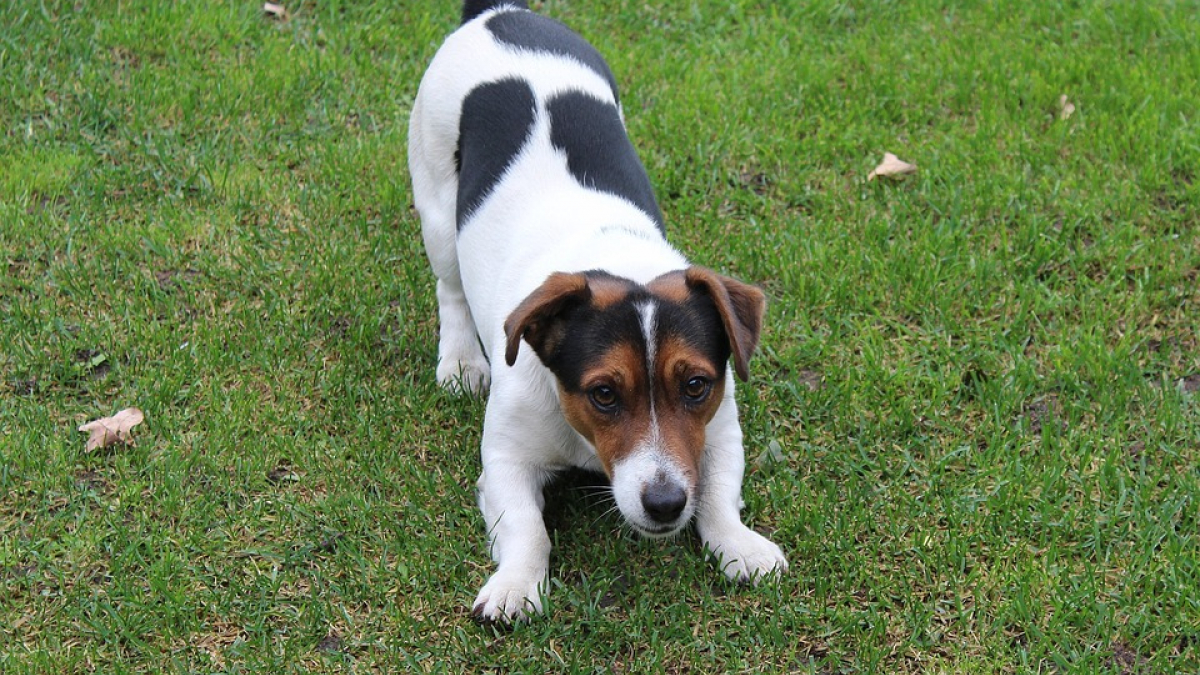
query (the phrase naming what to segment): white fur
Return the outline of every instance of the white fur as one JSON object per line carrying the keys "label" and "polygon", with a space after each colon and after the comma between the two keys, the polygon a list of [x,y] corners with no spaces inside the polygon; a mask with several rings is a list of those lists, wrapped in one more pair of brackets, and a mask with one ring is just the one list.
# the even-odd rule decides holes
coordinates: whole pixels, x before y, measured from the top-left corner
{"label": "white fur", "polygon": [[613,467],[612,492],[618,507],[627,521],[641,534],[652,537],[666,536],[678,531],[677,527],[663,525],[654,521],[645,511],[640,497],[648,483],[661,482],[682,487],[687,491],[688,501],[677,522],[686,523],[690,521],[696,507],[695,496],[691,490],[687,490],[688,482],[683,471],[670,460],[657,435],[653,434],[633,452]]}
{"label": "white fur", "polygon": [[[437,279],[440,331],[437,380],[453,390],[490,391],[484,423],[478,495],[498,569],[479,592],[474,606],[482,620],[517,619],[540,612],[547,579],[550,542],[542,520],[542,487],[556,469],[572,466],[601,470],[594,449],[565,422],[553,377],[526,344],[513,367],[505,365],[503,322],[510,312],[552,273],[602,269],[641,283],[688,265],[686,259],[663,240],[650,216],[622,198],[582,187],[568,172],[564,155],[551,146],[544,102],[553,94],[571,88],[612,103],[613,94],[604,78],[572,59],[512,49],[494,41],[484,25],[490,11],[451,34],[437,54],[421,83],[409,125],[409,165],[427,253]],[[460,232],[456,232],[457,178],[453,162],[462,100],[477,84],[515,75],[529,81],[539,106],[531,141]],[[744,450],[729,376],[722,405],[707,430],[708,441],[697,495],[689,495],[686,517],[695,511],[700,536],[731,579],[752,579],[787,567],[780,549],[741,523],[739,513]],[[646,531],[655,529],[640,500],[643,484],[660,476],[687,485],[680,470],[669,462],[654,438],[647,438],[636,452],[613,469],[614,496],[626,520]]]}

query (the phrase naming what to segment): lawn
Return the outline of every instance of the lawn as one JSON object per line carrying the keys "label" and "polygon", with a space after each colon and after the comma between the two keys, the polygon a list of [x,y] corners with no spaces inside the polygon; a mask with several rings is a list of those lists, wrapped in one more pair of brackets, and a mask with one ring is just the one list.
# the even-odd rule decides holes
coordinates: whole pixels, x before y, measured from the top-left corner
{"label": "lawn", "polygon": [[[492,569],[473,495],[483,401],[447,395],[435,385],[436,305],[407,181],[405,138],[409,108],[423,68],[457,20],[457,1],[304,1],[273,17],[258,2],[18,1],[0,4],[0,671],[7,673],[579,672],[1010,673],[1200,673],[1200,34],[1196,2],[876,2],[708,0],[546,0],[537,9],[574,26],[607,55],[621,88],[629,130],[655,185],[673,241],[697,262],[763,286],[770,298],[763,345],[740,392],[749,461],[745,518],[789,554],[790,574],[758,588],[731,586],[701,556],[693,533],[663,543],[632,537],[593,482],[572,476],[550,491],[547,518],[555,545],[548,616],[510,631],[473,624],[468,605]],[[134,405],[146,413],[132,444],[87,452],[78,425]],[[904,180],[866,179],[886,151],[920,167]]]}

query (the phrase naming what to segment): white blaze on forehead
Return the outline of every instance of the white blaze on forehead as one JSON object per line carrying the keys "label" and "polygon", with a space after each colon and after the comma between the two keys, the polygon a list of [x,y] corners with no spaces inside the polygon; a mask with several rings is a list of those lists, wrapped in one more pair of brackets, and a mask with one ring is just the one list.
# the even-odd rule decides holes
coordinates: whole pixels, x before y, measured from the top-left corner
{"label": "white blaze on forehead", "polygon": [[652,384],[652,379],[656,354],[656,304],[652,301],[648,300],[636,306],[639,316],[646,347],[646,361],[648,380]]}
{"label": "white blaze on forehead", "polygon": [[656,334],[656,303],[650,299],[636,306],[639,316],[646,347],[646,384],[649,403],[650,421],[648,434],[641,442],[640,447],[642,451],[648,452],[657,456],[662,455],[665,450],[657,416],[655,401],[655,384],[654,380],[657,343]]}
{"label": "white blaze on forehead", "polygon": [[659,443],[658,423],[655,408],[654,395],[655,388],[654,377],[657,341],[656,336],[656,319],[655,314],[656,306],[653,301],[648,300],[636,306],[640,319],[641,326],[646,347],[646,374],[647,390],[650,406],[650,443]]}

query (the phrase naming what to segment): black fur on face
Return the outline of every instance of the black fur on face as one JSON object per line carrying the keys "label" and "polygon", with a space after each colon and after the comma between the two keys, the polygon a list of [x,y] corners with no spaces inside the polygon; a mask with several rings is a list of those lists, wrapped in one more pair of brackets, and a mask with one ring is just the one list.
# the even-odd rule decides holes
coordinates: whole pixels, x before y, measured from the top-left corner
{"label": "black fur on face", "polygon": [[600,357],[622,342],[633,349],[642,367],[646,369],[647,341],[641,306],[650,304],[654,306],[651,336],[655,343],[655,353],[661,357],[663,346],[673,339],[685,341],[706,357],[722,378],[730,355],[729,341],[714,301],[704,293],[691,293],[681,300],[659,297],[640,285],[601,271],[585,272],[589,286],[604,289],[568,303],[539,327],[537,339],[531,344],[541,360],[556,376],[565,391],[578,393],[583,386],[582,377]]}

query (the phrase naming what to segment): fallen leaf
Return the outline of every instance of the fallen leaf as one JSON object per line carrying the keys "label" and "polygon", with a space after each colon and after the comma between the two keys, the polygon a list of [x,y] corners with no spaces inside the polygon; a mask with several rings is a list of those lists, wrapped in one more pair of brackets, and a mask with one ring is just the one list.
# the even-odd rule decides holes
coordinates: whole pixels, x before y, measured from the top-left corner
{"label": "fallen leaf", "polygon": [[1069,100],[1066,94],[1062,94],[1059,99],[1060,119],[1065,120],[1069,118],[1076,110],[1076,106],[1071,102]]}
{"label": "fallen leaf", "polygon": [[263,12],[270,16],[281,19],[286,18],[287,11],[285,7],[281,4],[266,2],[263,5]]}
{"label": "fallen leaf", "polygon": [[883,160],[876,168],[869,173],[868,177],[868,181],[872,180],[877,177],[884,177],[899,178],[917,171],[917,166],[900,160],[897,156],[889,152],[885,152]]}
{"label": "fallen leaf", "polygon": [[133,427],[143,422],[144,418],[143,412],[136,408],[127,408],[110,417],[101,418],[81,425],[78,430],[90,434],[85,446],[85,451],[90,451],[107,448],[117,443],[133,444],[131,432]]}

